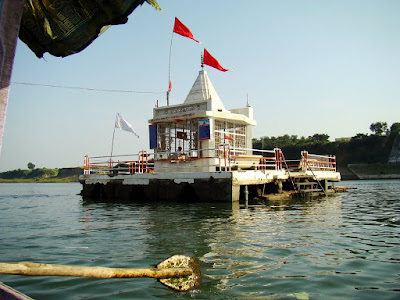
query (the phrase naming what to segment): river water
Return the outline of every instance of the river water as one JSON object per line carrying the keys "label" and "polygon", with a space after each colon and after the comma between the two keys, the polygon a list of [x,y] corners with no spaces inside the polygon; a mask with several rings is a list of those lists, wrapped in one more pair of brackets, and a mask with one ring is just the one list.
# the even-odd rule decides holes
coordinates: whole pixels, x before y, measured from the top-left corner
{"label": "river water", "polygon": [[25,261],[73,265],[138,268],[151,267],[174,254],[190,254],[199,257],[203,276],[203,283],[199,290],[179,293],[150,278],[118,279],[100,279],[69,277],[37,277],[13,275],[0,275],[0,280],[35,299],[194,299],[400,299],[400,180],[386,180],[382,181],[347,181],[340,183],[351,188],[347,193],[321,199],[273,202],[266,205],[235,205],[159,203],[136,204],[116,203],[84,203],[79,195],[81,187],[78,183],[58,184],[0,184],[0,256],[2,261]]}

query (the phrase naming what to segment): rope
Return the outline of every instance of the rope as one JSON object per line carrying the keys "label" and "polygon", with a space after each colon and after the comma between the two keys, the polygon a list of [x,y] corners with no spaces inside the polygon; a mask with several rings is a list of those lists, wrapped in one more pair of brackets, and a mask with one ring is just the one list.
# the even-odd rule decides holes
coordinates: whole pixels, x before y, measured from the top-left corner
{"label": "rope", "polygon": [[320,182],[315,175],[312,169],[309,165],[307,160],[305,160],[306,163],[308,168],[309,168],[312,173],[314,178],[318,183],[325,195],[327,195],[326,191],[325,190],[322,186]]}
{"label": "rope", "polygon": [[283,159],[283,161],[286,167],[288,174],[290,180],[291,180],[293,187],[296,192],[298,192],[293,180],[290,174],[289,168],[287,164],[286,160],[282,152],[280,152],[281,155]]}
{"label": "rope", "polygon": [[289,179],[291,180],[293,187],[296,192],[298,192],[293,180],[290,174],[290,172],[287,164],[285,159],[283,159],[284,162],[286,166],[286,168],[288,172]]}

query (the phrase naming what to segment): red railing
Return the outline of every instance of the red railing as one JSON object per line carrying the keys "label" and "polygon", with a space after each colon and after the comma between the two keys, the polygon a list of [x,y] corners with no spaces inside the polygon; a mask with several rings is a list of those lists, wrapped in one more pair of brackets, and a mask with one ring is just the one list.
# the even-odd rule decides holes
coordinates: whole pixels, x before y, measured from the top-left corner
{"label": "red railing", "polygon": [[[85,156],[84,161],[84,175],[95,174],[105,174],[112,175],[144,173],[149,173],[154,171],[154,161],[150,160],[150,155],[146,151],[142,151],[138,154],[109,157],[111,156],[103,156],[93,157]],[[122,157],[131,157],[134,159],[122,159]]]}
{"label": "red railing", "polygon": [[301,154],[301,158],[300,165],[302,170],[307,171],[305,170],[318,171],[329,171],[336,172],[336,156],[332,155],[322,155],[310,154],[306,151],[302,151]]}
{"label": "red railing", "polygon": [[[327,171],[336,172],[336,157],[332,155],[322,155],[310,154],[306,151],[301,151],[301,160],[286,160],[282,151],[279,147],[272,150],[242,149],[237,148],[231,149],[229,145],[221,145],[216,149],[191,150],[186,155],[178,156],[179,152],[166,152],[150,154],[145,151],[141,151],[137,154],[130,155],[89,157],[88,155],[84,157],[84,175],[95,174],[122,175],[126,174],[150,173],[155,172],[154,167],[154,162],[168,162],[166,163],[186,162],[181,166],[190,169],[190,162],[201,159],[210,159],[210,164],[201,166],[214,166],[216,170],[222,171],[243,170],[259,170],[266,171],[273,170],[278,171],[282,170],[293,171]],[[211,157],[200,157],[197,152],[214,150],[217,156]]]}

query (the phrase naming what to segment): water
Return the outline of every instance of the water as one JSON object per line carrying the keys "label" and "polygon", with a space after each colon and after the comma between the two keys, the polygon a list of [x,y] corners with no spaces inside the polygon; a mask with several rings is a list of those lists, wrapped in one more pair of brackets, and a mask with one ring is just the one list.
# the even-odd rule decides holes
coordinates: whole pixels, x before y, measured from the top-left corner
{"label": "water", "polygon": [[106,204],[84,203],[78,194],[81,188],[80,184],[0,184],[0,256],[2,261],[26,261],[73,265],[144,268],[152,266],[174,254],[191,254],[200,258],[204,284],[198,290],[181,293],[173,291],[155,280],[148,278],[126,279],[98,279],[71,277],[37,277],[10,275],[0,275],[0,280],[36,299],[157,299],[161,298],[228,299],[400,299],[400,180],[386,181],[350,181],[341,183],[352,188],[346,193],[326,199],[276,202],[269,205],[240,206],[207,204]]}

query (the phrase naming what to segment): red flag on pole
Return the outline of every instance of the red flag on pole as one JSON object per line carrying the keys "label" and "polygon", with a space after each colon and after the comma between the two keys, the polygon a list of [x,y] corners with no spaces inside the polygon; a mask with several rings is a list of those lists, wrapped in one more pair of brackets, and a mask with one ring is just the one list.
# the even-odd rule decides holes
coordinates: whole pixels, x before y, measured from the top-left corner
{"label": "red flag on pole", "polygon": [[203,63],[204,64],[208,65],[217,69],[224,72],[229,71],[228,69],[223,68],[220,64],[214,57],[210,55],[208,51],[204,48]]}
{"label": "red flag on pole", "polygon": [[232,141],[234,141],[234,139],[228,135],[224,133],[224,139]]}
{"label": "red flag on pole", "polygon": [[191,31],[176,17],[175,16],[175,20],[173,32],[185,37],[187,37],[199,43],[199,41],[195,39]]}

